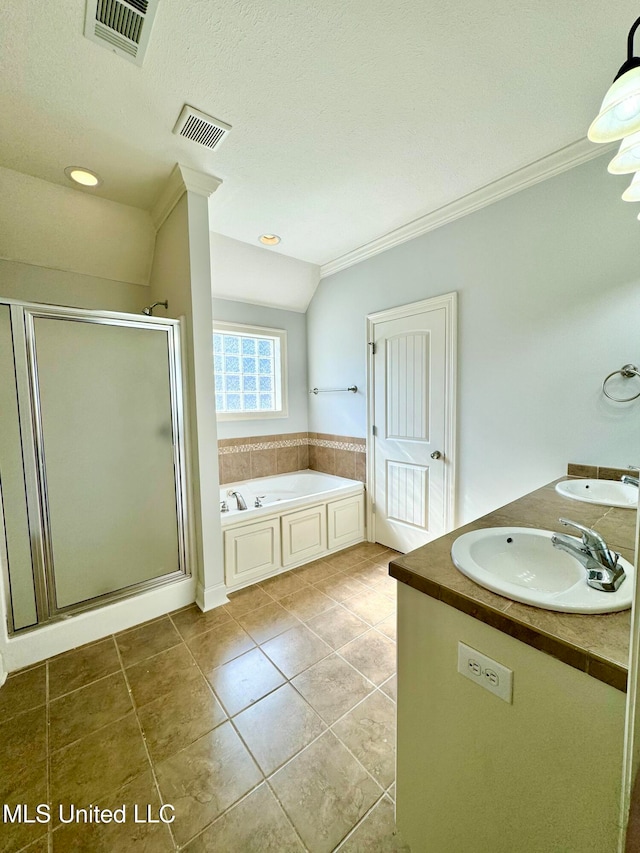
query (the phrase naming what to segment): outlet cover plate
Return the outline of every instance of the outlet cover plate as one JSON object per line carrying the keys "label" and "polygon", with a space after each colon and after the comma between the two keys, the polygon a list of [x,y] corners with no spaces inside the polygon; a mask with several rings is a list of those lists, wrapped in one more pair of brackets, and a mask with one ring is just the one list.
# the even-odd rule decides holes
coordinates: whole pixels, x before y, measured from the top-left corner
{"label": "outlet cover plate", "polygon": [[459,641],[458,646],[458,672],[462,675],[495,695],[511,705],[513,701],[513,671],[478,651]]}

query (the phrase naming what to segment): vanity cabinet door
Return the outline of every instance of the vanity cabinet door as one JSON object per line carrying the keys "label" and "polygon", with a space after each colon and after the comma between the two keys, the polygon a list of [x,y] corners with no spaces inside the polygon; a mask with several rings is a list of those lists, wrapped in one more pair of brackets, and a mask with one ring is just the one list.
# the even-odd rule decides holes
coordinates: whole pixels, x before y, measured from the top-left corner
{"label": "vanity cabinet door", "polygon": [[327,550],[327,529],[325,504],[307,508],[282,516],[282,562],[283,566],[301,563]]}
{"label": "vanity cabinet door", "polygon": [[328,519],[328,549],[332,550],[362,540],[364,536],[364,496],[362,494],[331,502],[327,505]]}
{"label": "vanity cabinet door", "polygon": [[280,524],[278,518],[272,518],[224,531],[225,579],[227,586],[234,586],[267,576],[280,568]]}

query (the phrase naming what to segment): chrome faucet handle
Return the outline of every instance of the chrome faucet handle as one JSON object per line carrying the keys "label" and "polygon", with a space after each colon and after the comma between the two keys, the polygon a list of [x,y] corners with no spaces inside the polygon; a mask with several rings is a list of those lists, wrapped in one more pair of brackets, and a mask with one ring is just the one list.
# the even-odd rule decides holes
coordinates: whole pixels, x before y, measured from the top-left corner
{"label": "chrome faucet handle", "polygon": [[227,501],[224,500],[220,502],[220,509],[221,513],[224,513],[229,511],[229,507],[228,506]]}
{"label": "chrome faucet handle", "polygon": [[267,495],[258,495],[260,496],[256,496],[254,506],[256,508],[260,508],[263,506],[262,501],[266,496]]}
{"label": "chrome faucet handle", "polygon": [[[621,482],[624,484],[640,487],[640,478],[630,475],[623,475],[621,478]],[[634,470],[636,469],[631,469]]]}
{"label": "chrome faucet handle", "polygon": [[605,541],[598,532],[581,524],[565,518],[559,518],[559,522],[565,526],[569,526],[581,532],[582,542],[586,550],[595,557],[598,561],[612,569],[616,567],[619,555],[609,549]]}

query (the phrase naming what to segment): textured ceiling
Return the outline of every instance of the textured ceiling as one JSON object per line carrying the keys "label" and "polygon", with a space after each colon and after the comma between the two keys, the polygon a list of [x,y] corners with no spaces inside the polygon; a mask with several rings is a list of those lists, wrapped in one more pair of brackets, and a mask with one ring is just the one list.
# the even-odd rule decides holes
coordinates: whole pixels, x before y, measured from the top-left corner
{"label": "textured ceiling", "polygon": [[[637,3],[558,0],[460,0],[454,3],[426,3],[422,0],[326,0],[322,3],[305,0],[161,0],[143,68],[137,67],[83,38],[84,0],[5,0],[0,6],[0,116],[0,165],[64,185],[63,167],[75,163],[96,169],[105,181],[97,193],[109,199],[150,209],[176,161],[213,174],[225,181],[211,201],[212,227],[221,234],[254,244],[259,233],[274,232],[283,236],[277,252],[322,264],[584,136],[603,94],[624,57],[626,33],[638,12]],[[185,101],[231,124],[234,130],[216,153],[175,137],[171,131]]]}

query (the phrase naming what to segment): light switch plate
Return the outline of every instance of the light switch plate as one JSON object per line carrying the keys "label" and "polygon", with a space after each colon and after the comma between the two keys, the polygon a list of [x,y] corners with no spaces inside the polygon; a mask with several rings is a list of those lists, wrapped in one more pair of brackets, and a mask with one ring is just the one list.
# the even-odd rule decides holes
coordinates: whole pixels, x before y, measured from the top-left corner
{"label": "light switch plate", "polygon": [[459,641],[458,646],[458,672],[465,677],[489,691],[507,703],[512,704],[513,700],[513,671],[478,651]]}

